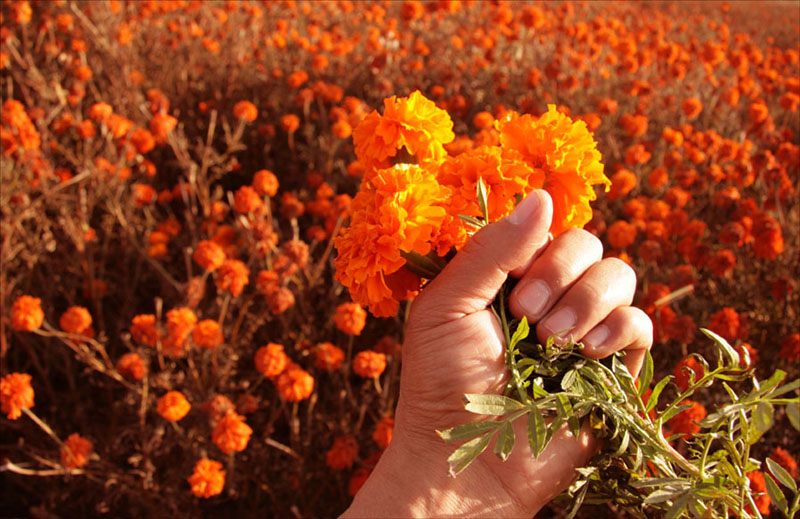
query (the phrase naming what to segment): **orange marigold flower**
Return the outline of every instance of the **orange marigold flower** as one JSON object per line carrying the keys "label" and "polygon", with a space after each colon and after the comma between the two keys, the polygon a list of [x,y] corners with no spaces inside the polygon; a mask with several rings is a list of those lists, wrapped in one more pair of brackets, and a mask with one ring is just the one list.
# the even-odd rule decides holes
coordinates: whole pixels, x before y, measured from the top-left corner
{"label": "orange marigold flower", "polygon": [[636,187],[637,181],[636,175],[632,172],[626,169],[621,169],[612,175],[610,188],[607,194],[607,198],[612,201],[617,200],[627,195]]}
{"label": "orange marigold flower", "polygon": [[337,307],[334,319],[337,328],[343,332],[350,335],[360,335],[366,323],[366,312],[358,303],[343,303]]}
{"label": "orange marigold flower", "polygon": [[79,306],[73,306],[63,313],[59,320],[59,325],[65,332],[73,334],[86,334],[92,323],[92,316],[86,308]]}
{"label": "orange marigold flower", "polygon": [[160,333],[157,328],[155,315],[150,314],[143,314],[135,316],[132,320],[132,324],[130,331],[133,338],[137,343],[154,347],[160,337]]}
{"label": "orange marigold flower", "polygon": [[294,114],[287,114],[281,117],[281,127],[285,132],[290,134],[295,132],[299,128],[300,122],[299,117]]}
{"label": "orange marigold flower", "polygon": [[648,121],[646,117],[642,115],[638,115],[624,114],[619,120],[620,124],[630,137],[636,137],[644,135],[647,131],[648,127]]}
{"label": "orange marigold flower", "polygon": [[348,484],[348,493],[351,497],[355,496],[371,474],[371,470],[365,467],[359,467],[352,474]]}
{"label": "orange marigold flower", "polygon": [[155,147],[156,141],[152,134],[147,130],[140,128],[133,132],[129,140],[140,154],[144,154],[150,151]]}
{"label": "orange marigold flower", "polygon": [[380,353],[370,350],[365,350],[358,353],[353,360],[353,371],[359,376],[366,378],[377,378],[382,374],[386,366],[386,358],[385,354]]}
{"label": "orange marigold flower", "polygon": [[258,292],[264,295],[270,295],[276,293],[281,287],[281,283],[279,275],[276,272],[268,270],[260,270],[257,276],[255,284]]}
{"label": "orange marigold flower", "polygon": [[153,136],[158,144],[162,144],[165,143],[168,135],[177,126],[177,119],[163,112],[157,112],[152,118],[149,125]]}
{"label": "orange marigold flower", "polygon": [[326,455],[326,462],[327,466],[334,470],[342,470],[351,467],[358,454],[358,444],[353,436],[347,435],[335,439],[333,444]]}
{"label": "orange marigold flower", "polygon": [[765,259],[774,259],[784,251],[784,241],[780,224],[777,220],[769,216],[764,215],[756,219],[754,226],[753,233],[755,239],[753,247],[757,257]]}
{"label": "orange marigold flower", "polygon": [[230,292],[235,298],[240,295],[245,285],[249,284],[249,270],[244,263],[238,260],[230,259],[224,262],[218,270],[217,274],[216,283],[217,288],[221,291],[226,290]]}
{"label": "orange marigold flower", "polygon": [[796,362],[800,361],[800,333],[794,333],[785,337],[781,342],[781,348],[778,356],[790,362]]}
{"label": "orange marigold flower", "polygon": [[82,437],[77,433],[73,433],[65,440],[61,450],[61,463],[65,468],[72,469],[79,468],[87,465],[90,456],[93,450],[93,445],[91,441]]}
{"label": "orange marigold flower", "polygon": [[386,449],[390,443],[393,435],[394,419],[387,416],[381,419],[376,425],[375,431],[372,436],[373,440],[378,444],[381,449]]}
{"label": "orange marigold flower", "polygon": [[687,399],[682,402],[682,404],[690,407],[679,413],[669,421],[669,426],[672,432],[678,434],[684,434],[688,438],[701,430],[697,423],[704,419],[708,413],[702,404]]}
{"label": "orange marigold flower", "polygon": [[611,246],[617,249],[623,249],[633,244],[636,238],[638,230],[635,226],[624,220],[618,220],[611,225],[607,230],[608,239]]}
{"label": "orange marigold flower", "polygon": [[244,214],[252,213],[258,211],[262,206],[262,200],[257,191],[249,186],[243,186],[235,192],[234,199],[234,207],[237,212]]}
{"label": "orange marigold flower", "polygon": [[295,297],[291,290],[286,287],[279,287],[276,291],[267,295],[267,303],[272,314],[279,315],[285,312],[295,304]]}
{"label": "orange marigold flower", "polygon": [[[760,471],[755,471],[745,474],[750,481],[750,488],[753,494],[761,494],[753,497],[753,499],[759,512],[763,514],[769,514],[772,501],[768,493],[764,474]],[[744,509],[751,514],[753,513],[749,505]]]}
{"label": "orange marigold flower", "polygon": [[497,123],[502,148],[517,151],[531,167],[544,173],[544,185],[530,187],[546,189],[552,198],[554,215],[551,231],[555,236],[572,227],[581,227],[591,220],[592,212],[589,203],[596,199],[594,184],[604,184],[608,190],[611,182],[604,174],[600,155],[592,135],[582,121],[574,122],[567,116],[557,111],[555,105],[548,105],[548,111],[536,120],[530,115],[517,116],[512,114]]}
{"label": "orange marigold flower", "polygon": [[178,391],[170,391],[158,399],[157,404],[157,411],[164,419],[171,421],[178,421],[185,417],[191,408],[191,405],[182,393]]}
{"label": "orange marigold flower", "polygon": [[197,248],[193,254],[193,258],[195,262],[209,272],[213,272],[223,265],[226,259],[226,255],[223,248],[215,242],[210,240],[203,240],[198,243]]}
{"label": "orange marigold flower", "polygon": [[751,121],[755,124],[760,124],[764,122],[769,116],[769,111],[766,105],[762,102],[757,101],[750,104],[748,108],[748,116]]}
{"label": "orange marigold flower", "polygon": [[314,379],[310,374],[298,367],[293,367],[284,371],[276,380],[276,385],[283,400],[291,402],[297,402],[305,399],[309,397],[313,391],[314,387]]}
{"label": "orange marigold flower", "polygon": [[769,457],[787,471],[793,479],[797,480],[800,476],[800,472],[798,469],[798,464],[795,458],[786,450],[780,447],[775,447],[772,451]]}
{"label": "orange marigold flower", "polygon": [[216,461],[208,459],[200,459],[195,465],[193,473],[187,480],[191,487],[191,491],[195,496],[203,498],[209,498],[221,493],[224,487],[226,473],[222,468],[222,464]]}
{"label": "orange marigold flower", "polygon": [[304,84],[309,78],[308,73],[302,70],[291,73],[287,78],[287,83],[289,87],[293,88],[297,88]]}
{"label": "orange marigold flower", "polygon": [[267,378],[274,378],[281,374],[290,363],[289,357],[285,354],[283,345],[275,343],[270,343],[258,349],[255,356],[255,368]]}
{"label": "orange marigold flower", "polygon": [[215,348],[221,344],[223,340],[222,332],[217,321],[210,319],[206,319],[201,321],[197,324],[192,332],[192,341],[199,347],[211,349]]}
{"label": "orange marigold flower", "polygon": [[142,380],[147,370],[146,366],[143,359],[139,354],[131,352],[125,354],[117,361],[116,368],[119,373],[124,377],[131,380],[136,381]]}
{"label": "orange marigold flower", "polygon": [[340,368],[344,360],[345,354],[342,349],[328,342],[317,344],[315,351],[315,368],[331,371],[336,370]]}
{"label": "orange marigold flower", "polygon": [[3,377],[0,381],[0,411],[7,415],[7,419],[16,420],[21,414],[21,408],[29,408],[34,406],[34,391],[30,383],[31,379],[31,375],[14,372]]}
{"label": "orange marigold flower", "polygon": [[703,107],[702,102],[698,98],[692,97],[684,100],[682,104],[682,109],[684,113],[689,119],[693,119],[697,117],[702,111]]}
{"label": "orange marigold flower", "polygon": [[[704,368],[694,356],[690,356],[681,360],[676,367],[674,371],[675,383],[680,391],[684,391],[689,387],[690,381],[690,376],[696,382],[705,375]],[[690,375],[689,371],[693,372]]]}
{"label": "orange marigold flower", "polygon": [[352,134],[353,129],[349,123],[345,120],[342,119],[335,122],[332,126],[331,130],[334,136],[342,139],[349,138]]}
{"label": "orange marigold flower", "polygon": [[212,440],[224,454],[228,454],[235,452],[241,452],[246,448],[253,431],[245,422],[244,417],[233,411],[229,411],[224,417],[219,420],[212,433]]}
{"label": "orange marigold flower", "polygon": [[233,110],[234,115],[237,119],[244,120],[249,122],[253,122],[258,116],[258,109],[253,103],[249,101],[244,100],[235,104]]}
{"label": "orange marigold flower", "polygon": [[172,336],[186,338],[191,332],[197,321],[197,317],[191,309],[186,307],[180,307],[169,311],[166,316],[168,333]]}
{"label": "orange marigold flower", "polygon": [[279,186],[278,179],[272,171],[264,169],[255,173],[252,184],[252,188],[260,195],[266,195],[272,197],[276,196]]}
{"label": "orange marigold flower", "polygon": [[726,307],[712,315],[709,322],[708,329],[716,333],[729,341],[733,341],[739,337],[741,332],[741,322],[739,314],[732,307]]}
{"label": "orange marigold flower", "polygon": [[17,298],[12,305],[11,310],[11,325],[13,329],[20,331],[33,331],[41,327],[44,319],[44,314],[41,307],[41,299],[26,295]]}
{"label": "orange marigold flower", "polygon": [[404,147],[420,160],[432,159],[437,160],[447,156],[443,145],[454,140],[453,123],[448,113],[437,107],[434,102],[424,97],[418,90],[405,99],[393,96],[384,100],[384,112],[381,116],[376,110],[367,115],[353,131],[353,141],[358,159],[366,164],[379,164],[396,155],[397,150]]}
{"label": "orange marigold flower", "polygon": [[217,422],[229,412],[235,409],[233,402],[227,397],[223,395],[217,394],[201,404],[200,409],[204,412],[209,415],[209,420],[212,426],[216,426]]}

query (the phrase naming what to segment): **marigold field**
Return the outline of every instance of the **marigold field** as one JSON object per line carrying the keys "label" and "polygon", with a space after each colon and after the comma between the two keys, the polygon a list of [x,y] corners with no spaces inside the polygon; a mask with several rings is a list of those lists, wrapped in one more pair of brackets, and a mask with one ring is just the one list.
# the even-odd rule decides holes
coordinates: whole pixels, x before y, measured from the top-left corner
{"label": "marigold field", "polygon": [[[538,118],[552,109],[584,123],[596,141],[611,189],[599,187],[586,228],[602,239],[606,253],[632,264],[639,278],[636,302],[654,321],[656,378],[674,373],[673,393],[704,370],[691,353],[709,354],[712,346],[697,329],[710,328],[748,356],[761,380],[780,367],[793,379],[800,375],[800,14],[797,3],[488,2],[444,0],[430,2],[142,1],[2,1],[0,13],[0,165],[2,172],[0,251],[0,517],[329,517],[343,512],[391,440],[398,392],[406,302],[367,308],[340,283],[353,259],[337,259],[336,239],[348,223],[360,179],[373,165],[357,160],[352,135],[374,132],[375,111],[408,110],[425,119],[425,104],[395,106],[391,96],[429,99],[453,118],[453,140],[429,153],[453,156],[500,141],[499,127],[510,110]],[[755,458],[771,457],[797,479],[800,443],[783,408],[754,451]],[[689,432],[725,391],[715,386],[669,423],[672,430]],[[623,509],[592,505],[581,517],[626,517]],[[754,491],[765,492],[765,476],[759,470],[748,475]],[[538,517],[564,517],[566,506],[555,502]],[[771,512],[769,495],[756,500],[764,516]]]}

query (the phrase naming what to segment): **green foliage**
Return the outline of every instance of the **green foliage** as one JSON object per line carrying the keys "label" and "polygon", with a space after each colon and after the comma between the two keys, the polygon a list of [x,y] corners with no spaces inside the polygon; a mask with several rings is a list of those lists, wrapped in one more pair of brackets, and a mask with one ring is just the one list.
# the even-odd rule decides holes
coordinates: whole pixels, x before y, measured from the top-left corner
{"label": "green foliage", "polygon": [[[786,373],[778,370],[767,381],[760,381],[725,339],[706,329],[702,332],[716,344],[716,367],[712,368],[704,358],[697,356],[705,371],[698,379],[691,372],[687,389],[665,392],[673,377],[667,376],[655,383],[648,398],[644,398],[654,378],[653,360],[648,352],[637,382],[624,365],[624,351],[598,362],[581,354],[582,345],[571,342],[559,347],[552,338],[543,345],[527,341],[531,329],[525,319],[513,321],[508,318],[504,292],[492,307],[502,326],[506,344],[506,363],[511,375],[504,395],[465,395],[467,411],[494,418],[438,432],[446,442],[469,441],[457,448],[449,460],[452,475],[464,470],[495,440],[493,451],[503,461],[511,454],[516,439],[512,422],[527,415],[527,440],[535,457],[544,451],[553,435],[565,425],[575,436],[587,419],[597,437],[604,439],[603,448],[580,473],[565,495],[573,504],[569,517],[573,517],[584,503],[614,502],[635,517],[687,517],[724,518],[731,515],[746,518],[760,518],[747,474],[762,467],[759,461],[750,457],[751,447],[774,425],[775,406],[787,406],[787,410],[796,410],[800,399],[796,396],[800,380],[785,383]],[[722,385],[730,400],[695,423],[700,430],[692,435],[680,433],[665,438],[663,425],[689,407],[685,401],[700,389],[717,383]],[[765,478],[768,494],[785,517],[794,517],[800,508],[797,484],[777,463],[767,459]],[[685,456],[672,446],[675,442],[686,443]],[[751,390],[736,393],[731,384]],[[673,399],[663,399],[664,394],[675,394]]]}

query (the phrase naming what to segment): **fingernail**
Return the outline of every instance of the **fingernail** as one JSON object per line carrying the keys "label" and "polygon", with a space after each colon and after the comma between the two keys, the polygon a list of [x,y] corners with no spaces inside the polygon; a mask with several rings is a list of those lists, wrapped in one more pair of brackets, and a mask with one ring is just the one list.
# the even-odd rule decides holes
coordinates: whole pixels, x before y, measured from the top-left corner
{"label": "fingernail", "polygon": [[600,325],[595,328],[591,331],[583,338],[582,342],[591,348],[595,349],[601,346],[605,342],[609,335],[609,331],[608,327],[604,325]]}
{"label": "fingernail", "polygon": [[510,223],[516,225],[520,225],[531,219],[531,217],[538,207],[540,202],[538,193],[532,192],[521,201],[509,215],[507,218]]}
{"label": "fingernail", "polygon": [[530,318],[535,318],[542,312],[549,300],[551,293],[550,287],[543,280],[533,280],[524,286],[518,294],[518,301],[526,315]]}
{"label": "fingernail", "polygon": [[542,325],[552,333],[562,336],[568,336],[571,328],[577,323],[577,317],[574,311],[570,307],[560,309],[542,322]]}

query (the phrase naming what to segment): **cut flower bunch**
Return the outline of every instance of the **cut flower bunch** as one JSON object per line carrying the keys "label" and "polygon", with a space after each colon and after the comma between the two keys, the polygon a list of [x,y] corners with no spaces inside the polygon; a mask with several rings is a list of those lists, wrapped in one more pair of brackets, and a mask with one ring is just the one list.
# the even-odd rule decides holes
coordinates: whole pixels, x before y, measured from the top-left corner
{"label": "cut flower bunch", "polygon": [[[755,377],[747,350],[736,351],[721,335],[703,329],[718,349],[715,369],[702,357],[694,354],[680,373],[653,383],[653,360],[649,353],[637,381],[625,367],[622,352],[598,362],[581,354],[582,344],[557,345],[552,338],[543,345],[530,341],[527,320],[515,321],[507,309],[512,281],[507,281],[491,305],[504,333],[509,381],[504,395],[465,394],[466,409],[487,419],[437,432],[446,443],[464,442],[449,459],[451,473],[456,476],[491,445],[501,461],[509,457],[516,442],[512,421],[527,419],[527,439],[536,457],[563,426],[576,435],[585,420],[604,444],[567,492],[573,518],[583,503],[613,502],[635,517],[761,517],[765,496],[751,481],[762,464],[750,456],[750,449],[773,424],[775,406],[785,405],[793,426],[800,431],[800,403],[795,395],[800,379],[785,384],[786,373],[780,370],[763,383]],[[336,278],[349,289],[353,300],[367,306],[378,318],[395,315],[400,301],[410,300],[435,276],[478,229],[509,214],[517,203],[534,189],[546,189],[554,201],[554,214],[551,232],[554,236],[590,221],[596,185],[609,186],[593,136],[582,121],[575,122],[551,105],[540,118],[508,112],[497,120],[488,143],[463,151],[453,145],[452,123],[447,113],[416,91],[407,98],[387,98],[383,115],[373,110],[353,132],[355,150],[365,174],[353,205],[349,224],[337,239]],[[795,480],[779,464],[767,459],[763,485],[769,497],[787,518],[800,511],[800,495]],[[690,396],[714,383],[721,383],[730,401],[701,416]]]}

